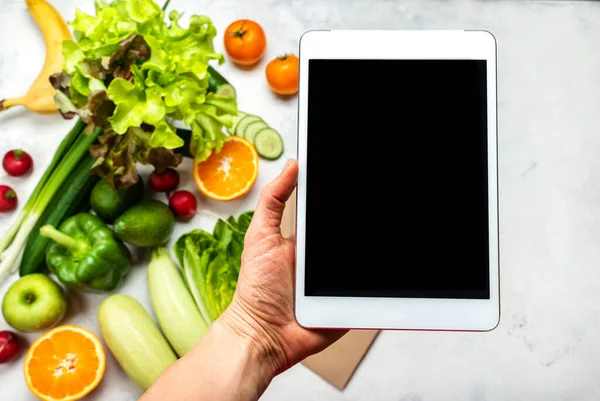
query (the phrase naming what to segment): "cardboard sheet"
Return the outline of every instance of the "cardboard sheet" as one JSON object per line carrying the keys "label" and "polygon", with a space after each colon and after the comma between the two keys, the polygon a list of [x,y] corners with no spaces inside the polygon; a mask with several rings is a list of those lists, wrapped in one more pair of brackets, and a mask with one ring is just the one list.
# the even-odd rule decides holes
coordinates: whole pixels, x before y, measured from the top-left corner
{"label": "cardboard sheet", "polygon": [[320,376],[332,385],[340,390],[344,389],[350,380],[365,355],[378,334],[377,330],[351,330],[343,337],[325,350],[306,359],[302,363]]}
{"label": "cardboard sheet", "polygon": [[[365,355],[378,334],[378,330],[351,330],[335,343],[328,348],[321,352],[305,359],[302,363],[332,385],[340,390],[344,389],[350,380],[356,369]],[[286,206],[281,226],[283,235],[287,237],[295,232],[296,200],[296,194],[295,191]]]}

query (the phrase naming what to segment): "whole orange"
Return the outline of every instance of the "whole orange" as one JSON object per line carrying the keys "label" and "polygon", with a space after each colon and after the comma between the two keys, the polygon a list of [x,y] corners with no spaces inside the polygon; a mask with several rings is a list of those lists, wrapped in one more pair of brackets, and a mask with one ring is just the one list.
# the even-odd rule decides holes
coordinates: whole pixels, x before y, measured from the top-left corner
{"label": "whole orange", "polygon": [[271,89],[276,93],[282,95],[292,95],[298,93],[299,77],[299,61],[298,57],[292,54],[285,54],[274,59],[269,62],[266,68],[266,78]]}
{"label": "whole orange", "polygon": [[254,21],[245,19],[241,19],[233,22],[226,29],[224,35],[224,46],[227,54],[231,60],[238,64],[247,66],[255,64],[262,58],[266,48],[266,35],[261,25]]}

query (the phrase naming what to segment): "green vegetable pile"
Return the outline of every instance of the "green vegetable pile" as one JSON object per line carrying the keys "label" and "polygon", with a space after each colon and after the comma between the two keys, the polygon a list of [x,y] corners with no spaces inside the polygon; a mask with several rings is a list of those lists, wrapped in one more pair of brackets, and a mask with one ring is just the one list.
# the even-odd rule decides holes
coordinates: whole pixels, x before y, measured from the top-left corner
{"label": "green vegetable pile", "polygon": [[78,115],[85,123],[102,128],[103,132],[98,143],[89,148],[96,160],[91,173],[105,177],[114,188],[130,186],[139,179],[135,163],[150,164],[157,169],[179,166],[183,157],[173,151],[183,146],[184,142],[173,125],[173,121],[180,121],[191,128],[190,152],[197,161],[203,161],[214,151],[219,152],[227,138],[223,128],[232,128],[238,111],[235,97],[219,95],[209,90],[212,70],[210,62],[224,63],[223,55],[215,52],[213,42],[217,32],[210,18],[198,15],[190,15],[188,27],[184,28],[179,22],[181,14],[172,10],[166,19],[163,10],[152,0],[118,0],[108,3],[101,0],[95,0],[95,15],[89,15],[79,10],[71,24],[76,40],[63,42],[64,70],[49,78],[57,90],[55,100],[64,118],[72,118]]}
{"label": "green vegetable pile", "polygon": [[[88,172],[94,161],[88,151],[88,147],[96,143],[102,130],[98,128],[94,129],[79,120],[61,142],[50,163],[20,213],[0,241],[0,282],[19,269],[22,274],[34,273],[43,262],[47,240],[38,236],[39,228],[44,224],[60,224],[67,216],[79,211],[97,177],[91,176]],[[21,266],[18,262],[19,256],[24,253]]]}
{"label": "green vegetable pile", "polygon": [[226,308],[232,300],[237,284],[245,235],[255,211],[247,211],[238,216],[218,220],[212,233],[198,228],[180,236],[174,245],[174,252],[182,267],[178,267],[165,245],[153,247],[147,271],[147,279],[150,298],[156,322],[138,301],[128,295],[114,294],[107,297],[102,303],[98,312],[98,321],[103,338],[111,352],[130,379],[143,390],[147,390],[166,369],[191,350],[209,329],[210,325]]}
{"label": "green vegetable pile", "polygon": [[219,219],[212,234],[201,229],[194,230],[179,237],[174,246],[174,253],[182,267],[184,279],[205,321],[210,324],[225,310],[232,300],[236,287],[241,265],[241,258],[244,242],[244,237],[253,216],[253,210],[241,214],[237,219],[231,215],[226,221]]}

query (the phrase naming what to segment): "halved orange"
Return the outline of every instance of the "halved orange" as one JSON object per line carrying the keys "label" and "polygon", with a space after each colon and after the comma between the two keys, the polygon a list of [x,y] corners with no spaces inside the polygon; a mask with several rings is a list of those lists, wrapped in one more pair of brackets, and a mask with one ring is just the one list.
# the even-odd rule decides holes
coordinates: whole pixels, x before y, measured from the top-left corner
{"label": "halved orange", "polygon": [[250,190],[256,181],[258,173],[259,156],[253,144],[248,140],[240,136],[231,135],[219,152],[214,152],[207,160],[193,165],[193,175],[197,186],[202,193],[210,198],[222,201],[228,201],[241,197]]}
{"label": "halved orange", "polygon": [[71,325],[61,325],[45,333],[35,340],[28,350],[24,364],[24,371],[26,382],[30,390],[40,399],[46,401],[72,401],[81,399],[92,391],[101,382],[106,366],[106,361],[104,349],[101,342],[95,334],[84,328]]}

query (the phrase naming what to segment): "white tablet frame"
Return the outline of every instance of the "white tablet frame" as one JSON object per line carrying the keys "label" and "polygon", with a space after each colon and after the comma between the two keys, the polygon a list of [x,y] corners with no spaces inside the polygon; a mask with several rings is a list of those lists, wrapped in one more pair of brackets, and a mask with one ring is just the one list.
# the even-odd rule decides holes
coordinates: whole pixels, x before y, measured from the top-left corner
{"label": "white tablet frame", "polygon": [[[300,168],[297,192],[296,232],[297,236],[295,298],[295,316],[300,325],[309,328],[341,328],[364,329],[475,331],[489,331],[497,327],[500,317],[497,156],[497,56],[496,41],[493,35],[487,31],[439,30],[399,30],[395,31],[371,30],[361,31],[337,30],[313,30],[305,33],[300,40],[300,72],[298,102],[298,160]],[[346,297],[304,296],[304,264],[306,195],[307,133],[308,66],[310,59],[487,59],[489,202],[489,224],[490,300]]]}

